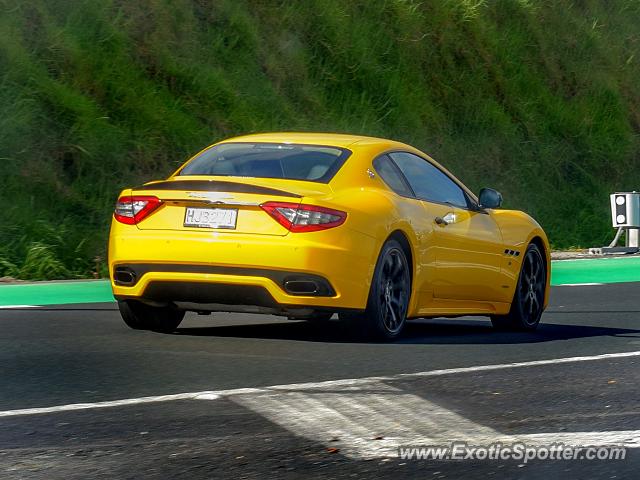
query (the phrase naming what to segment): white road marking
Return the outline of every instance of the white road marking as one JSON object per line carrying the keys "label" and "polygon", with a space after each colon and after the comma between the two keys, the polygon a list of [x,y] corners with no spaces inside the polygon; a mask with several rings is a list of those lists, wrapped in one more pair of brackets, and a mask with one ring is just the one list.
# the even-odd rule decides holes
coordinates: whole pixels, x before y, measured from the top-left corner
{"label": "white road marking", "polygon": [[580,446],[604,446],[623,445],[629,448],[640,448],[640,430],[627,430],[625,431],[582,432],[562,432],[516,435],[510,437],[527,444],[536,445],[550,445],[554,443],[563,443],[567,445]]}
{"label": "white road marking", "polygon": [[283,385],[267,387],[194,392],[89,403],[81,403],[47,407],[0,411],[0,417],[5,417],[64,412],[182,400],[215,400],[226,398],[259,414],[297,435],[338,448],[346,456],[359,459],[389,457],[395,456],[399,445],[446,445],[453,441],[466,441],[473,445],[484,445],[496,442],[507,444],[518,441],[531,445],[545,445],[560,442],[570,445],[596,446],[623,445],[632,448],[640,448],[640,430],[592,432],[549,432],[532,434],[508,435],[472,421],[456,413],[416,395],[405,392],[385,383],[405,379],[557,364],[635,357],[640,356],[640,351],[596,355],[436,370],[408,374]]}
{"label": "white road marking", "polygon": [[206,391],[201,392],[197,392],[143,397],[99,402],[70,404],[57,406],[0,411],[0,417],[18,416],[61,412],[115,407],[151,403],[170,401],[200,399],[212,400],[221,397],[216,392]]}
{"label": "white road marking", "polygon": [[302,391],[280,391],[266,390],[259,394],[235,395],[229,399],[250,409],[295,434],[328,446],[339,448],[342,454],[355,459],[366,459],[396,456],[399,446],[449,445],[452,441],[467,442],[472,445],[487,445],[497,442],[508,444],[520,442],[530,446],[560,443],[577,446],[597,446],[624,445],[630,448],[640,448],[640,430],[593,432],[553,432],[533,434],[505,434],[474,422],[458,414],[418,396],[378,383],[366,384],[350,391],[336,392],[332,386],[323,390],[319,388]]}
{"label": "white road marking", "polygon": [[35,308],[38,306],[30,305],[10,305],[6,306],[0,306],[0,309],[12,309],[31,308]]}
{"label": "white road marking", "polygon": [[457,414],[419,397],[382,384],[375,383],[342,393],[329,389],[325,390],[315,389],[305,392],[275,392],[267,391],[261,394],[232,396],[232,400],[250,409],[299,436],[340,448],[341,453],[352,458],[376,458],[396,455],[398,445],[417,445],[440,444],[453,439],[464,441],[474,440],[464,429],[469,424],[474,427],[468,431],[487,438],[499,436],[494,430],[471,422]]}
{"label": "white road marking", "polygon": [[409,374],[398,374],[398,378],[433,376],[461,373],[495,370],[497,369],[516,368],[546,365],[553,365],[561,363],[572,363],[588,361],[595,361],[609,359],[635,357],[640,356],[640,351],[633,351],[629,352],[622,352],[589,356],[581,356],[523,362],[493,365],[467,367],[428,371]]}
{"label": "white road marking", "polygon": [[570,283],[568,284],[563,284],[553,285],[556,286],[597,286],[604,285],[604,283]]}
{"label": "white road marking", "polygon": [[381,382],[423,377],[505,369],[579,362],[632,357],[640,357],[640,351],[633,351],[587,356],[581,356],[522,362],[443,369],[396,375],[334,380],[318,382],[300,383],[280,385],[258,388],[242,388],[225,390],[192,392],[106,401],[70,404],[47,407],[41,407],[0,411],[0,417],[41,414],[112,407],[179,400],[201,399],[208,400],[237,395],[261,393],[266,391],[324,389],[331,387],[339,387],[341,392],[350,389],[358,390],[362,386],[377,384]]}

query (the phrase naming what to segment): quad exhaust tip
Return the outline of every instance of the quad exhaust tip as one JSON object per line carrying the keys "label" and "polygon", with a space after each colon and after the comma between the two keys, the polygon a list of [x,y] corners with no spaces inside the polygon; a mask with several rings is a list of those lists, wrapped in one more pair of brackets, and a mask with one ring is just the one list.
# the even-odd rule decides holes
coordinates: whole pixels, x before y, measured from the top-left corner
{"label": "quad exhaust tip", "polygon": [[116,284],[126,286],[131,286],[135,284],[137,280],[135,272],[129,268],[117,267],[114,271],[114,280]]}
{"label": "quad exhaust tip", "polygon": [[318,285],[315,281],[311,280],[289,280],[284,282],[284,287],[287,292],[291,294],[298,295],[314,295],[318,293],[320,289]]}
{"label": "quad exhaust tip", "polygon": [[[336,294],[329,282],[325,279],[316,275],[295,274],[278,278],[270,277],[287,293],[291,295],[306,296],[333,296]],[[162,268],[164,266],[157,266],[157,268],[143,268],[146,266],[139,266],[119,265],[114,268],[113,273],[113,280],[116,285],[129,287],[135,285],[143,275],[151,271],[183,271],[178,269]],[[198,269],[196,273],[204,273],[207,271]],[[185,271],[191,271],[187,268]],[[256,274],[250,270],[250,273]]]}

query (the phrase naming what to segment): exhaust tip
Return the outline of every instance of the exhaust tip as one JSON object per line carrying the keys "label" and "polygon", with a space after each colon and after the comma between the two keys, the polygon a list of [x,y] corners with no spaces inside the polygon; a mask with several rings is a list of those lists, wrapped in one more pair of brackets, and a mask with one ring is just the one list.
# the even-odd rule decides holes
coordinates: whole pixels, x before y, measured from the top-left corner
{"label": "exhaust tip", "polygon": [[135,284],[137,280],[135,272],[129,268],[117,267],[114,271],[114,282],[118,285],[127,286],[131,286]]}
{"label": "exhaust tip", "polygon": [[319,286],[315,281],[311,280],[288,280],[290,281],[285,281],[284,286],[285,289],[288,293],[296,295],[313,295],[319,293]]}

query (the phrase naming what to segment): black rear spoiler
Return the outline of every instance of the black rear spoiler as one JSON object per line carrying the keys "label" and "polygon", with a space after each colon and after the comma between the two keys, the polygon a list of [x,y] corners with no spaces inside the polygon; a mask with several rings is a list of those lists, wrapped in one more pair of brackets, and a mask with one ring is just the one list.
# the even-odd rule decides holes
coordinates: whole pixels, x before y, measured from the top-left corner
{"label": "black rear spoiler", "polygon": [[135,190],[167,190],[171,191],[175,190],[194,191],[220,192],[258,194],[277,196],[282,196],[296,198],[301,198],[301,195],[270,188],[236,182],[230,182],[214,180],[178,180],[174,181],[167,181],[151,183],[132,189]]}

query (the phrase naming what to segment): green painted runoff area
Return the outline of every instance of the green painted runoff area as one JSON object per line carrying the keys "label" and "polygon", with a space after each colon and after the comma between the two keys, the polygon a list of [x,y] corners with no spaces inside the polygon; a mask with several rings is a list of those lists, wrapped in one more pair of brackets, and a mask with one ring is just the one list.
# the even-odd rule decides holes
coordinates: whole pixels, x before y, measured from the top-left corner
{"label": "green painted runoff area", "polygon": [[[18,306],[22,305],[39,306],[66,304],[112,302],[114,300],[108,280],[89,281],[18,283],[0,285],[0,307]],[[640,256],[607,258],[566,260],[552,262],[552,285],[632,282],[640,281]]]}
{"label": "green painted runoff area", "polygon": [[633,282],[640,281],[640,256],[634,256],[632,257],[615,257],[609,258],[587,259],[564,260],[552,262],[552,272],[551,285],[577,284],[592,283],[610,283]]}
{"label": "green painted runoff area", "polygon": [[21,305],[42,306],[60,304],[114,302],[109,280],[98,280],[96,281],[43,282],[23,284],[17,283],[4,285],[0,285],[0,307]]}

